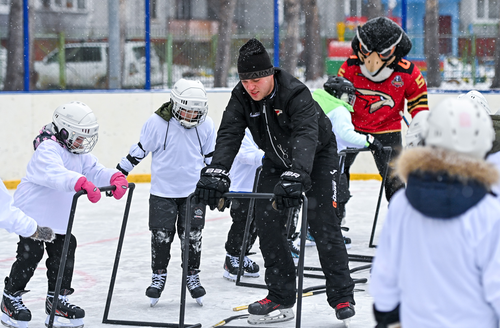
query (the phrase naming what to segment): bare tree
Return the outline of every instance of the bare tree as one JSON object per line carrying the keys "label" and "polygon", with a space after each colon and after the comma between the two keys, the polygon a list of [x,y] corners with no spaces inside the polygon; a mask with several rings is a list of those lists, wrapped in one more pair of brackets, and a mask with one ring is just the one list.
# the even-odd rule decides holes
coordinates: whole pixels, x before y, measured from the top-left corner
{"label": "bare tree", "polygon": [[425,53],[427,65],[427,85],[430,87],[439,87],[441,83],[440,69],[439,64],[440,64],[439,53],[439,39],[438,35],[439,31],[439,27],[438,0],[427,0],[426,2],[425,33]]}
{"label": "bare tree", "polygon": [[230,58],[231,54],[230,53],[233,30],[234,13],[236,6],[236,0],[208,0],[207,5],[211,8],[218,8],[218,10],[212,12],[219,24],[218,31],[218,36],[217,49],[215,61],[214,78],[214,87],[227,87],[227,78],[231,62]]}
{"label": "bare tree", "polygon": [[500,21],[497,26],[497,32],[495,50],[495,74],[491,85],[490,88],[500,88]]}
{"label": "bare tree", "polygon": [[11,0],[10,6],[8,38],[7,43],[7,64],[6,77],[4,83],[4,91],[19,91],[23,90],[23,77],[24,73],[23,60],[23,16],[23,12],[22,1],[15,0]]}
{"label": "bare tree", "polygon": [[324,69],[324,65],[321,54],[322,48],[320,34],[319,16],[318,11],[317,0],[302,0],[303,11],[305,15],[305,50],[304,48],[306,71],[306,80],[315,80],[323,76]]}
{"label": "bare tree", "polygon": [[299,55],[297,51],[297,47],[299,43],[299,30],[300,8],[300,0],[284,0],[284,16],[286,24],[286,33],[284,45],[284,54],[281,66],[284,70],[293,74],[297,66]]}
{"label": "bare tree", "polygon": [[382,5],[381,0],[368,0],[368,2],[366,6],[367,14],[367,20],[378,17],[385,15],[384,14]]}

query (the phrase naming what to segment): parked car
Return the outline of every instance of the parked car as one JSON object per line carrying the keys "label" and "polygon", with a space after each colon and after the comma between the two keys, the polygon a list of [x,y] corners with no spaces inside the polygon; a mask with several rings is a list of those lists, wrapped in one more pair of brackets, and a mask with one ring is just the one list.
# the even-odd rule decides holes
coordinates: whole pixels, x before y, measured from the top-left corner
{"label": "parked car", "polygon": [[[66,87],[70,89],[77,88],[106,88],[107,77],[108,73],[108,43],[71,43],[65,45],[65,57]],[[122,87],[127,88],[143,88],[145,83],[145,42],[126,42],[124,49],[125,55],[122,76]],[[40,61],[35,61],[34,68],[37,74],[37,82],[36,84],[38,89],[52,89],[61,88],[59,72],[59,49],[55,49]],[[153,47],[151,47],[151,61],[150,69],[151,85],[162,84],[162,76],[160,60]]]}

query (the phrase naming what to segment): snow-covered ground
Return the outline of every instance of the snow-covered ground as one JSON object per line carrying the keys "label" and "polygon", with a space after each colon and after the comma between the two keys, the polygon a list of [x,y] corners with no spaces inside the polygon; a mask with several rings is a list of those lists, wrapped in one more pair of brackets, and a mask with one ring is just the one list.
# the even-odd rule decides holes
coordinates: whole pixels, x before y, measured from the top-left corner
{"label": "snow-covered ground", "polygon": [[[179,323],[181,274],[180,261],[180,245],[177,238],[174,243],[166,288],[158,304],[154,307],[149,307],[149,299],[143,294],[151,279],[150,258],[150,235],[148,229],[148,202],[150,183],[136,183],[108,319],[163,323]],[[73,286],[75,292],[69,299],[86,310],[85,327],[95,328],[112,326],[102,322],[125,204],[125,198],[119,201],[104,196],[98,204],[92,204],[83,195],[78,202],[73,230],[78,241]],[[204,327],[210,327],[224,318],[247,312],[233,312],[232,307],[249,304],[266,296],[266,290],[239,286],[222,278],[222,267],[225,254],[224,245],[231,220],[228,212],[209,211],[203,235],[203,247],[200,279],[207,291],[202,308],[187,293],[185,319],[186,325],[199,323]],[[352,197],[347,207],[347,224],[350,230],[344,234],[352,239],[352,247],[348,252],[353,254],[374,255],[376,249],[368,247],[380,184],[378,180],[353,181],[351,185]],[[327,305],[325,293],[303,298],[301,327],[320,328],[343,328],[343,323],[335,318],[334,311]],[[24,302],[32,312],[33,317],[29,328],[43,328],[45,319],[44,306],[46,291],[45,260],[42,260],[27,288],[32,291],[24,295]],[[367,328],[375,325],[372,313],[372,299],[369,293],[369,269],[353,273],[352,278],[368,278],[368,284],[356,284],[356,315],[351,322],[351,328]],[[17,236],[0,229],[0,277],[8,275],[15,256]],[[315,247],[306,247],[305,266],[320,267]],[[375,238],[375,245],[386,212],[387,202],[383,198]],[[304,278],[304,288],[325,284],[324,280],[315,278]],[[271,327],[296,327],[295,320],[282,323],[263,325]],[[263,261],[257,244],[253,249],[257,254],[252,257],[263,268]],[[237,320],[227,324],[233,326],[251,326],[244,320]],[[263,275],[259,278],[243,278],[243,281],[263,283]],[[367,263],[351,262],[351,268]]]}

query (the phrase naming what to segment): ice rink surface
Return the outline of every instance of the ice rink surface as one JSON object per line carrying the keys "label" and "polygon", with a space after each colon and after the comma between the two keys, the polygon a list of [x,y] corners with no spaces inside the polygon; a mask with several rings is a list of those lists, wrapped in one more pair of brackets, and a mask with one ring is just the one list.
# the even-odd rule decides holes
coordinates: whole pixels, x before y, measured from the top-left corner
{"label": "ice rink surface", "polygon": [[[150,234],[148,228],[148,204],[150,183],[138,183],[134,191],[114,289],[108,319],[113,320],[168,323],[179,323],[181,278],[180,255],[180,245],[177,236],[173,244],[171,261],[168,268],[167,285],[158,304],[150,308],[149,300],[144,294],[151,281],[150,256]],[[78,201],[73,229],[78,244],[73,282],[74,294],[70,296],[70,301],[86,310],[85,327],[96,328],[117,326],[122,327],[126,325],[102,324],[103,317],[126,201],[105,197],[97,204],[90,203],[84,194]],[[224,245],[231,221],[228,209],[224,212],[208,211],[203,237],[203,243],[200,279],[207,292],[203,300],[204,306],[200,307],[187,292],[185,319],[186,327],[190,324],[200,324],[204,327],[210,327],[224,318],[243,313],[247,311],[233,312],[234,307],[248,304],[266,297],[266,290],[239,286],[223,278]],[[344,234],[352,239],[352,247],[347,251],[351,254],[374,255],[376,249],[368,247],[380,186],[380,181],[351,181],[352,197],[347,206],[347,226],[350,230]],[[313,328],[344,328],[344,323],[336,319],[334,311],[325,300],[327,296],[323,293],[303,298],[301,327]],[[44,307],[47,286],[45,262],[44,257],[27,287],[31,291],[23,296],[24,304],[33,312],[29,328],[42,328],[46,317]],[[351,321],[350,328],[366,328],[375,326],[372,311],[372,299],[369,293],[369,269],[351,274],[353,278],[368,278],[368,283],[355,285],[356,314]],[[0,278],[7,276],[14,261],[18,237],[0,229]],[[263,284],[263,262],[257,242],[252,251],[257,253],[251,257],[261,266],[261,278],[242,278],[242,281]],[[305,266],[320,267],[315,247],[306,247]],[[374,243],[376,245],[388,204],[384,196],[381,203]],[[324,279],[304,278],[304,288],[324,284]],[[261,325],[257,327],[295,327],[297,322],[293,321]],[[253,327],[244,320],[237,320],[227,324],[232,326]],[[351,268],[367,264],[359,262],[350,262]]]}

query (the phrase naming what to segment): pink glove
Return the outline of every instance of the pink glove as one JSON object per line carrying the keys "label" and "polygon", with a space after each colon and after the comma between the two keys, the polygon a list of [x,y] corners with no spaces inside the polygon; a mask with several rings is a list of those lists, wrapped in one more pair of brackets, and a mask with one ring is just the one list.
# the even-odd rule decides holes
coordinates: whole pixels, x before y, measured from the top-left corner
{"label": "pink glove", "polygon": [[85,190],[87,192],[87,196],[89,200],[93,203],[95,203],[99,201],[101,197],[101,193],[99,189],[92,182],[88,181],[85,177],[80,177],[75,185],[75,191],[77,192],[81,190]]}
{"label": "pink glove", "polygon": [[124,195],[126,192],[128,188],[128,182],[124,174],[120,172],[116,172],[111,178],[110,180],[110,184],[116,186],[116,189],[112,192],[115,199],[121,199]]}

